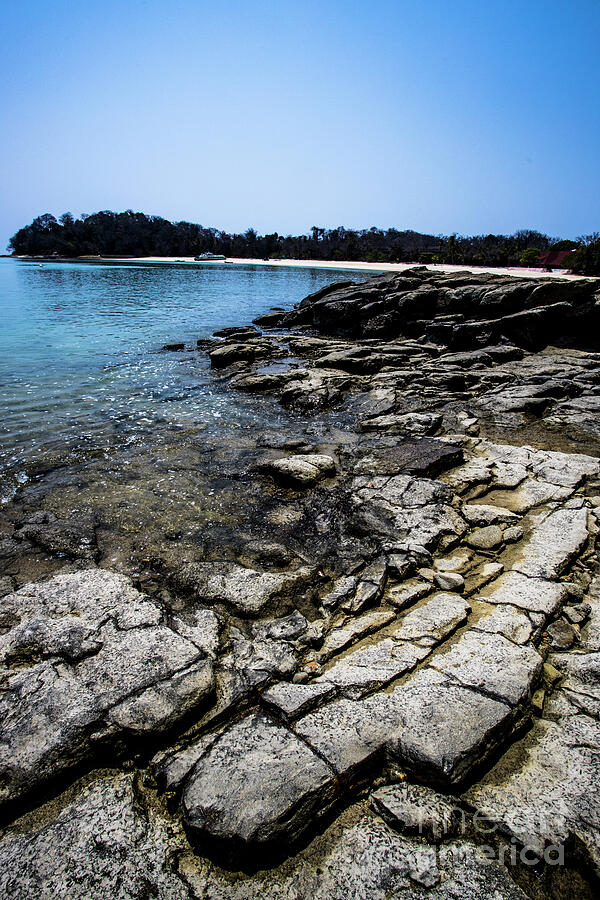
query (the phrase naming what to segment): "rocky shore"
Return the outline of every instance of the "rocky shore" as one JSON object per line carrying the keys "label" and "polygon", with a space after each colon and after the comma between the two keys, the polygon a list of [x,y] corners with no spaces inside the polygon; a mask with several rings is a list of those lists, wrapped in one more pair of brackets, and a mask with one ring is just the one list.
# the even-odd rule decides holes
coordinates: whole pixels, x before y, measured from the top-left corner
{"label": "rocky shore", "polygon": [[289,312],[277,311],[198,343],[198,353],[209,358],[216,383],[282,409],[285,421],[221,443],[181,437],[125,467],[100,459],[32,481],[3,511],[0,520],[0,722],[0,895],[9,898],[144,898],[380,900],[391,898],[593,898],[600,886],[600,577],[596,544],[600,521],[600,280],[514,279],[468,273],[442,275],[420,268],[322,289]]}

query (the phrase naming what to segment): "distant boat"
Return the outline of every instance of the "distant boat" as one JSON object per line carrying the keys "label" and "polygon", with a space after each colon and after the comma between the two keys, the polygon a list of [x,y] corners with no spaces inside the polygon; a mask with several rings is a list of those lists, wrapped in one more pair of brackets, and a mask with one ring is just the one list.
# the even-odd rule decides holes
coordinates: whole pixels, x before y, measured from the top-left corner
{"label": "distant boat", "polygon": [[223,255],[219,255],[207,252],[194,257],[194,261],[223,261],[227,258]]}

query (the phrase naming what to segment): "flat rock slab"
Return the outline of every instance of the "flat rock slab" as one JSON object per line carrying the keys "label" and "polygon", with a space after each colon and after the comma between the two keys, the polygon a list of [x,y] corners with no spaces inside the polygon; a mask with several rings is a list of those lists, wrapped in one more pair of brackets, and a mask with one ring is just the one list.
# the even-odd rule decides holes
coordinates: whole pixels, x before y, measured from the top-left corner
{"label": "flat rock slab", "polygon": [[280,682],[262,693],[262,700],[269,707],[288,720],[291,720],[307,713],[312,709],[321,705],[333,696],[336,690],[334,685],[326,682],[322,683],[313,682],[308,684],[295,684],[287,682]]}
{"label": "flat rock slab", "polygon": [[35,897],[56,900],[104,900],[108,897],[129,900],[152,896],[161,900],[189,900],[189,891],[170,863],[170,854],[187,846],[182,836],[169,821],[146,816],[140,807],[131,775],[111,774],[99,778],[65,801],[57,810],[50,803],[42,816],[3,836],[0,842],[0,895],[11,900],[30,900]]}
{"label": "flat rock slab", "polygon": [[458,834],[460,820],[458,807],[427,786],[405,782],[398,784],[386,785],[370,794],[370,805],[387,823],[403,834],[414,835],[436,841]]}
{"label": "flat rock slab", "polygon": [[586,715],[569,715],[556,722],[541,720],[519,746],[510,750],[479,784],[469,790],[465,798],[492,822],[501,823],[503,828],[541,857],[546,844],[562,845],[574,836],[586,846],[596,868],[600,863],[600,725]]}
{"label": "flat rock slab", "polygon": [[433,669],[424,669],[391,692],[389,700],[397,711],[395,727],[387,735],[387,752],[403,767],[421,780],[428,780],[435,784],[456,784],[468,777],[474,768],[509,738],[514,717],[510,707],[506,703],[489,697],[451,681]]}
{"label": "flat rock slab", "polygon": [[415,774],[419,779],[447,785],[457,783],[467,777],[473,768],[509,738],[515,714],[509,705],[454,682],[438,671],[428,668],[418,672],[390,691],[377,693],[359,700],[339,699],[295,722],[294,729],[350,783],[360,779],[365,771],[376,769],[380,765],[384,753],[390,755],[400,767]]}
{"label": "flat rock slab", "polygon": [[247,717],[224,733],[199,760],[189,776],[182,796],[182,811],[188,827],[198,834],[225,842],[230,848],[245,849],[279,843],[301,835],[318,814],[323,811],[333,802],[335,796],[334,771],[291,731],[259,713]]}
{"label": "flat rock slab", "polygon": [[[0,695],[0,717],[3,721],[3,738],[0,747],[0,802],[12,800],[81,762],[92,758],[98,742],[111,740],[123,734],[138,735],[164,731],[210,697],[214,688],[213,661],[202,644],[199,623],[195,631],[196,644],[161,621],[161,611],[130,585],[129,579],[104,570],[92,569],[68,575],[58,575],[44,583],[28,585],[2,600],[2,615],[9,628],[0,638],[3,690]],[[214,613],[205,618],[207,645],[212,644],[214,633]]]}
{"label": "flat rock slab", "polygon": [[466,621],[471,608],[468,602],[455,594],[447,593],[436,593],[421,606],[406,614],[402,620],[399,628],[394,630],[393,637],[398,640],[414,641],[425,647],[430,647],[434,646],[450,634],[458,627]]}
{"label": "flat rock slab", "polygon": [[553,615],[568,597],[567,590],[564,585],[540,578],[530,577],[515,571],[502,574],[480,598],[489,603],[513,605],[532,612],[542,613],[548,616]]}
{"label": "flat rock slab", "polygon": [[456,680],[460,683],[513,705],[521,703],[529,696],[537,678],[541,672],[543,662],[541,656],[531,647],[517,646],[500,634],[479,634],[474,631],[469,631],[461,636],[457,642],[447,652],[436,655],[430,663],[432,667]]}
{"label": "flat rock slab", "polygon": [[547,516],[541,523],[537,525],[525,543],[520,546],[521,558],[513,567],[520,572],[531,577],[552,579],[558,577],[575,557],[581,552],[589,537],[587,525],[588,510],[584,507],[579,509],[562,508]]}
{"label": "flat rock slab", "polygon": [[378,639],[373,643],[350,652],[325,670],[319,681],[333,684],[344,695],[351,698],[357,698],[374,689],[382,687],[412,669],[429,653],[429,649],[402,641],[396,641],[389,637]]}

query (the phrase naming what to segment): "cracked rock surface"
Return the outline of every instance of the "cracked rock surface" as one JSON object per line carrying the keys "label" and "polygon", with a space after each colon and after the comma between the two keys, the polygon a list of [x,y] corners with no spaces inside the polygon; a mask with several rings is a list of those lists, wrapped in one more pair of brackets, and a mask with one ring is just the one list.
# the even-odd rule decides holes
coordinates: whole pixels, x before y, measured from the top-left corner
{"label": "cracked rock surface", "polygon": [[[600,890],[600,576],[596,544],[600,526],[599,353],[589,343],[600,287],[595,281],[559,282],[457,274],[443,277],[420,269],[321,290],[290,312],[273,312],[262,324],[276,330],[234,329],[205,346],[217,382],[279,403],[289,415],[284,429],[258,426],[227,445],[189,440],[136,461],[131,481],[91,459],[85,473],[65,467],[25,486],[0,516],[0,895],[12,898],[143,898],[385,900],[392,898],[593,898]],[[138,525],[123,504],[123,493],[140,498]],[[174,483],[186,491],[178,506]]]}

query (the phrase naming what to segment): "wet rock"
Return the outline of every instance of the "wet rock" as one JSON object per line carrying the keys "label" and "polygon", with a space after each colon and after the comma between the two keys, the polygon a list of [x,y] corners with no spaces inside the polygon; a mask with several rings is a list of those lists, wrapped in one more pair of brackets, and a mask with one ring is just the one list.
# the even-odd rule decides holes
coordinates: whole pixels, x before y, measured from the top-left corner
{"label": "wet rock", "polygon": [[269,572],[260,572],[250,568],[214,563],[187,563],[180,567],[174,575],[173,580],[177,588],[192,594],[201,602],[210,604],[221,603],[227,605],[243,615],[255,616],[265,609],[292,603],[294,596],[312,581],[313,570],[307,567],[302,567],[296,571],[283,573]]}
{"label": "wet rock", "polygon": [[218,345],[213,349],[209,351],[210,363],[213,368],[223,368],[238,362],[250,363],[258,359],[277,358],[285,355],[283,350],[270,340],[258,339],[248,339],[241,342],[227,342]]}
{"label": "wet rock", "polygon": [[336,465],[332,457],[322,454],[305,454],[286,457],[264,463],[262,467],[263,471],[271,475],[280,485],[301,489],[311,487],[324,478],[333,476],[336,471]]}

